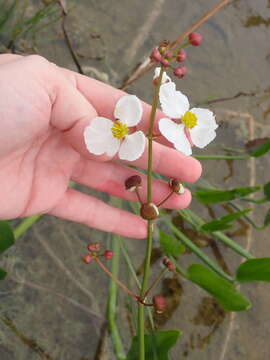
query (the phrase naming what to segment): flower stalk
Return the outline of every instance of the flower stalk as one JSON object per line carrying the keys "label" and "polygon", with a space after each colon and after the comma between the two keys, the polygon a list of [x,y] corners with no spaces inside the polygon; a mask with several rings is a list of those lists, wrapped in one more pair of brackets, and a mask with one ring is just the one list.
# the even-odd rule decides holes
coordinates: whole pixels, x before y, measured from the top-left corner
{"label": "flower stalk", "polygon": [[[149,121],[148,140],[148,157],[147,180],[147,202],[150,203],[152,202],[152,186],[153,146],[153,134],[154,124],[158,103],[158,97],[164,70],[162,66],[161,68],[157,83],[155,87],[153,99],[152,103],[152,107]],[[140,294],[140,298],[144,299],[147,288],[149,275],[150,271],[150,264],[152,248],[153,236],[153,220],[148,220],[147,229],[147,247],[145,260],[144,267],[143,279]],[[145,330],[145,326],[144,305],[138,303],[138,327],[139,349],[139,360],[145,360],[145,343],[144,338]]]}

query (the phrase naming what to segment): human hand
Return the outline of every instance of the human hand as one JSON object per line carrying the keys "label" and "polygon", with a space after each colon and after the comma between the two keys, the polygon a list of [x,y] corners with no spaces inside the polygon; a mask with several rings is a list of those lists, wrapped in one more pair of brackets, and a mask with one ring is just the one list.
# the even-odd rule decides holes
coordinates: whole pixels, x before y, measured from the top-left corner
{"label": "human hand", "polygon": [[[114,208],[97,199],[69,187],[69,180],[74,181],[100,191],[125,199],[136,201],[135,194],[125,190],[124,181],[130,176],[137,174],[136,171],[127,167],[128,163],[119,162],[118,157],[96,156],[88,152],[83,140],[83,132],[85,128],[97,114],[109,118],[113,118],[113,110],[116,102],[124,93],[107,85],[87,77],[59,67],[36,55],[25,57],[7,54],[0,56],[0,194],[1,203],[0,219],[9,219],[28,216],[39,213],[47,213],[73,221],[79,222],[98,229],[119,234],[127,237],[142,238],[146,237],[146,222],[140,217],[120,209]],[[161,143],[155,142],[153,150],[154,155],[153,170],[163,175],[189,182],[196,181],[201,173],[200,163],[193,158],[185,156]],[[183,195],[174,195],[164,204],[168,208],[186,208],[191,200],[190,192],[186,189]],[[167,195],[168,186],[165,182],[155,180],[153,192],[154,201],[158,202]],[[143,119],[137,128],[146,132],[150,109],[149,105],[143,104]],[[130,164],[143,169],[147,166],[147,155],[146,150],[143,156]],[[145,185],[142,189],[142,198],[146,199]],[[141,174],[144,184],[147,179]]]}

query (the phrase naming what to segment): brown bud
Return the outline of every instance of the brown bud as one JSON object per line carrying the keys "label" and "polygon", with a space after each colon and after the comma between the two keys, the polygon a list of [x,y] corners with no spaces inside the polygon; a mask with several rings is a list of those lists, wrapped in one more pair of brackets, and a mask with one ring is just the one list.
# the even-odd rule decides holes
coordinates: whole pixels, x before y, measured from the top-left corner
{"label": "brown bud", "polygon": [[169,182],[169,186],[175,193],[179,194],[183,194],[185,190],[184,187],[179,180],[175,179],[170,179]]}
{"label": "brown bud", "polygon": [[163,264],[169,271],[174,272],[176,269],[174,264],[173,261],[172,262],[169,258],[165,257],[163,260]]}
{"label": "brown bud", "polygon": [[153,203],[144,203],[146,204],[142,204],[140,211],[141,217],[147,220],[152,220],[156,219],[159,215],[159,211],[157,206]]}
{"label": "brown bud", "polygon": [[141,176],[137,175],[136,175],[129,177],[125,182],[125,188],[130,191],[132,192],[135,191],[136,188],[141,186],[142,180]]}
{"label": "brown bud", "polygon": [[162,314],[166,308],[167,307],[167,303],[165,297],[161,295],[155,295],[153,298],[153,305],[156,313],[158,314]]}

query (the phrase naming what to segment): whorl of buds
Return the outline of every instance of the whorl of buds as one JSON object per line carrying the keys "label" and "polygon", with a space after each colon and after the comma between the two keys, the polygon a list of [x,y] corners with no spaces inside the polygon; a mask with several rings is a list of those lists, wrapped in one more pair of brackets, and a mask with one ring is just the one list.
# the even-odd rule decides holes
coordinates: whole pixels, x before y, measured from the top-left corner
{"label": "whorl of buds", "polygon": [[178,62],[184,62],[186,60],[187,56],[186,51],[182,49],[180,50],[179,50],[177,54],[176,59]]}
{"label": "whorl of buds", "polygon": [[153,298],[153,303],[154,309],[157,314],[162,314],[166,308],[167,307],[167,303],[165,297],[161,295],[155,295]]}
{"label": "whorl of buds", "polygon": [[156,219],[159,215],[159,211],[157,206],[153,203],[145,203],[141,205],[140,213],[141,217],[145,219],[146,220],[152,220]]}
{"label": "whorl of buds", "polygon": [[94,252],[99,251],[101,247],[99,243],[92,243],[88,244],[87,248],[90,252]]}
{"label": "whorl of buds", "polygon": [[114,255],[113,251],[109,250],[106,250],[103,255],[104,255],[104,256],[107,260],[111,260],[112,259]]}
{"label": "whorl of buds", "polygon": [[194,46],[198,46],[202,43],[203,39],[202,35],[201,34],[197,32],[192,32],[194,33],[189,34],[189,40],[190,44],[192,44]]}
{"label": "whorl of buds", "polygon": [[174,73],[175,76],[179,78],[183,78],[187,73],[187,68],[184,66],[180,66],[175,68],[173,73]]}
{"label": "whorl of buds", "polygon": [[172,262],[169,258],[165,257],[162,262],[163,262],[163,264],[169,271],[174,272],[176,269],[175,264],[174,266],[173,260]]}
{"label": "whorl of buds", "polygon": [[180,181],[176,179],[170,179],[169,182],[169,186],[175,193],[179,194],[183,194],[185,190],[184,187]]}
{"label": "whorl of buds", "polygon": [[94,257],[90,254],[86,254],[88,255],[85,255],[82,259],[83,262],[87,264],[91,263],[91,261],[92,261]]}
{"label": "whorl of buds", "polygon": [[135,175],[130,177],[125,181],[125,186],[126,190],[128,190],[132,192],[136,190],[136,188],[140,187],[142,182],[142,179],[139,175]]}

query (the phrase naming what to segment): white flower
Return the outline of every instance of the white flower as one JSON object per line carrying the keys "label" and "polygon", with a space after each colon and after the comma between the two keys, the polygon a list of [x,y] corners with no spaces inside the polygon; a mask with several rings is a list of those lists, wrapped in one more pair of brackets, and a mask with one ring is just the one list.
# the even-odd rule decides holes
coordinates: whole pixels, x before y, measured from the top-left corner
{"label": "white flower", "polygon": [[[165,71],[164,71],[162,76],[161,83],[162,84],[164,84],[168,82],[171,82],[171,78],[169,77]],[[155,70],[153,80],[157,79],[159,77],[160,73],[161,67],[156,67]]]}
{"label": "white flower", "polygon": [[200,148],[203,148],[211,142],[216,136],[216,130],[218,126],[216,123],[214,114],[210,110],[201,108],[193,108],[189,110],[190,105],[187,97],[179,91],[176,91],[175,85],[172,81],[162,85],[160,89],[160,101],[163,112],[168,116],[174,119],[180,119],[182,123],[178,123],[166,118],[162,118],[159,122],[159,127],[160,131],[165,138],[174,144],[175,148],[187,155],[193,154],[192,153],[191,145],[186,134],[189,132],[190,139],[194,145]]}
{"label": "white flower", "polygon": [[134,95],[128,95],[120,98],[116,104],[114,112],[115,122],[103,117],[96,117],[92,120],[90,125],[85,128],[84,133],[84,138],[86,146],[89,152],[96,155],[100,155],[105,153],[109,156],[113,157],[119,151],[119,159],[133,161],[139,158],[143,154],[145,146],[145,136],[142,131],[137,131],[129,135],[129,127],[133,127],[139,123],[142,117],[142,105],[139,99]]}

